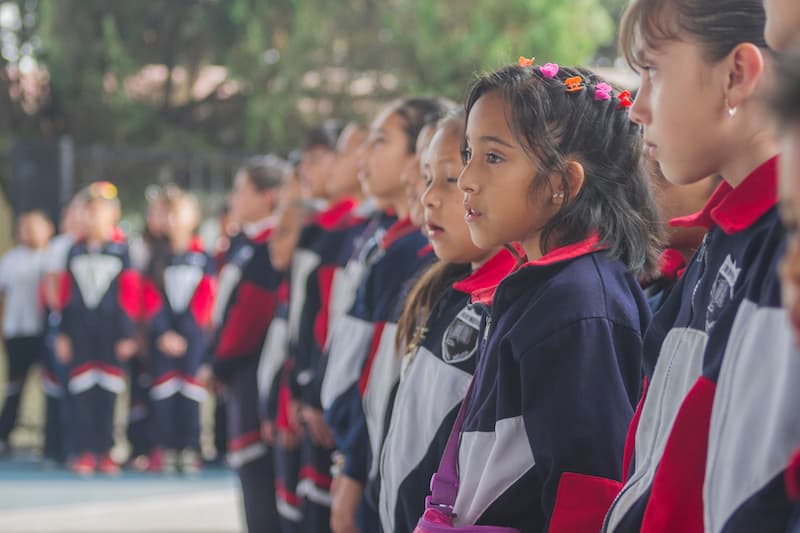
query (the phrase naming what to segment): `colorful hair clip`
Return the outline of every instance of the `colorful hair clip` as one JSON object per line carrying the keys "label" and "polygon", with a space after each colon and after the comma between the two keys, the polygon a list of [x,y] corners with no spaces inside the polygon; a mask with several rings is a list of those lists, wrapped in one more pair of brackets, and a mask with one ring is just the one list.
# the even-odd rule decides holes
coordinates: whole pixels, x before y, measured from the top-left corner
{"label": "colorful hair clip", "polygon": [[611,99],[613,93],[613,89],[608,83],[600,82],[595,87],[594,101],[606,101]]}
{"label": "colorful hair clip", "polygon": [[527,58],[523,56],[520,56],[518,61],[520,67],[529,67],[533,66],[535,59],[535,57]]}
{"label": "colorful hair clip", "polygon": [[115,200],[119,194],[116,186],[110,182],[106,181],[92,182],[88,188],[88,194],[92,199]]}
{"label": "colorful hair clip", "polygon": [[548,63],[538,68],[542,75],[546,78],[552,79],[558,74],[559,70],[559,65],[552,63]]}
{"label": "colorful hair clip", "polygon": [[564,81],[568,93],[575,93],[583,90],[585,87],[583,78],[580,76],[576,76],[568,78]]}
{"label": "colorful hair clip", "polygon": [[631,92],[626,90],[622,92],[618,95],[620,102],[617,108],[619,110],[633,106],[633,101],[632,97]]}

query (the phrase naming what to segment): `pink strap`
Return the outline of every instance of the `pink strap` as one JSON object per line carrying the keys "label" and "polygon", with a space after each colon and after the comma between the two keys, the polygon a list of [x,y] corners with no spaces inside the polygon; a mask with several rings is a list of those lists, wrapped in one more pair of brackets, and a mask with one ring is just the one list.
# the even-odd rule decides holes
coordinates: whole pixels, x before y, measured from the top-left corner
{"label": "pink strap", "polygon": [[431,478],[431,496],[426,499],[426,508],[437,508],[451,514],[456,500],[459,485],[458,468],[458,455],[461,431],[463,426],[469,400],[474,386],[475,378],[473,377],[468,390],[463,400],[450,434],[437,472]]}

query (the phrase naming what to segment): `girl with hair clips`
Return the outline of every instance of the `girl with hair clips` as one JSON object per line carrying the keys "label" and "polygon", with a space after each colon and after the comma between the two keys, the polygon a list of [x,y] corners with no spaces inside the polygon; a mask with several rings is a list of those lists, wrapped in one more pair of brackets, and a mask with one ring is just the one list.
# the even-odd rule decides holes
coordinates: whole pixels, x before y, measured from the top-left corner
{"label": "girl with hair clips", "polygon": [[[364,487],[369,479],[374,479],[377,473],[378,447],[384,430],[382,419],[388,405],[391,389],[391,372],[385,374],[383,370],[398,367],[396,358],[390,355],[388,360],[382,352],[394,353],[394,339],[398,310],[405,285],[432,259],[427,241],[410,219],[408,200],[402,178],[406,166],[414,159],[418,134],[429,114],[443,112],[446,103],[436,98],[410,98],[394,102],[381,111],[372,123],[362,158],[362,178],[368,191],[380,204],[398,215],[398,221],[389,228],[381,241],[376,255],[356,294],[354,303],[342,325],[351,325],[337,331],[331,343],[331,358],[348,364],[337,369],[346,371],[345,375],[332,374],[330,365],[325,378],[339,390],[326,416],[333,429],[338,451],[342,458],[342,472],[336,481],[331,522],[333,532],[352,531],[356,520],[361,531],[375,531],[379,527],[377,513],[363,502]],[[370,379],[376,370],[381,379]],[[385,369],[382,363],[375,366],[378,361],[388,361]]]}
{"label": "girl with hair clips", "polygon": [[150,392],[154,439],[161,453],[160,471],[171,475],[178,469],[185,474],[197,474],[201,468],[200,443],[200,404],[206,397],[206,387],[210,374],[208,355],[209,328],[216,287],[214,264],[195,235],[200,219],[200,207],[194,195],[175,189],[166,199],[168,251],[164,267],[157,276],[146,276],[143,282],[144,314],[148,322],[150,366],[154,378]]}
{"label": "girl with hair clips", "polygon": [[635,277],[655,267],[658,222],[645,171],[640,165],[641,136],[625,111],[628,93],[619,93],[589,71],[550,64],[535,67],[532,60],[521,58],[519,66],[510,66],[478,79],[467,97],[467,121],[464,156],[465,166],[457,182],[464,194],[466,217],[473,243],[486,250],[518,241],[525,255],[521,264],[495,288],[474,293],[473,300],[491,307],[481,325],[481,344],[476,372],[431,485],[432,493],[416,531],[429,532],[443,523],[459,528],[486,526],[488,531],[596,531],[620,478],[625,432],[640,393],[642,338],[651,313]]}
{"label": "girl with hair clips", "polygon": [[461,401],[464,397],[476,365],[482,315],[480,307],[470,304],[470,293],[492,287],[511,271],[516,262],[515,255],[501,247],[486,251],[477,248],[472,241],[464,218],[463,193],[458,189],[457,178],[463,168],[461,155],[465,117],[463,109],[454,112],[433,127],[434,134],[421,160],[424,189],[422,197],[424,227],[438,260],[414,285],[405,304],[397,329],[398,354],[404,354],[401,376],[381,456],[379,509],[382,529],[385,533],[411,531],[425,508],[420,494],[426,493],[439,462]]}
{"label": "girl with hair clips", "polygon": [[791,433],[777,437],[774,394],[781,390],[779,369],[783,356],[779,320],[766,324],[762,301],[776,277],[768,274],[768,265],[778,250],[780,226],[777,210],[777,141],[768,116],[764,114],[760,89],[767,78],[768,64],[763,33],[765,18],[761,0],[636,0],[629,5],[621,25],[620,46],[632,66],[641,74],[641,89],[630,111],[631,119],[641,125],[650,156],[658,162],[666,178],[674,184],[692,184],[710,175],[720,175],[723,181],[699,213],[673,221],[673,225],[703,227],[709,232],[680,280],[657,313],[645,339],[646,392],[632,424],[624,458],[625,484],[606,516],[604,531],[775,531],[785,527],[788,506],[770,496],[772,482],[782,467],[775,468],[776,454],[785,467]]}
{"label": "girl with hair clips", "polygon": [[271,158],[242,167],[236,175],[231,202],[234,216],[241,224],[243,236],[234,238],[218,280],[218,290],[211,320],[216,330],[212,348],[214,359],[214,373],[224,389],[228,429],[228,462],[237,472],[241,483],[247,527],[252,532],[268,531],[277,527],[278,517],[275,502],[272,449],[261,437],[258,409],[257,366],[264,339],[278,304],[277,292],[283,277],[272,267],[266,244],[272,230],[272,217],[284,179],[285,167],[278,159]]}

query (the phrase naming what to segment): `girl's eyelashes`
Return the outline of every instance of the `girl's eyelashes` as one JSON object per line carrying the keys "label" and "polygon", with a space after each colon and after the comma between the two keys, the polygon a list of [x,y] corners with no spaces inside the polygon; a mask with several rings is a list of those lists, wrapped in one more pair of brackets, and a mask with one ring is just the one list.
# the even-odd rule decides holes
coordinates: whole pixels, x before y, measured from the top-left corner
{"label": "girl's eyelashes", "polygon": [[429,188],[432,183],[433,179],[432,178],[429,174],[425,173],[427,174],[423,174],[423,181],[425,186]]}
{"label": "girl's eyelashes", "polygon": [[485,160],[487,164],[494,165],[501,163],[504,159],[502,157],[492,152],[487,152],[485,155]]}
{"label": "girl's eyelashes", "polygon": [[472,159],[472,152],[471,148],[467,147],[466,147],[461,150],[462,163],[465,165]]}
{"label": "girl's eyelashes", "polygon": [[452,184],[456,184],[457,186],[458,178],[457,176],[451,176],[446,178],[445,179],[446,183]]}

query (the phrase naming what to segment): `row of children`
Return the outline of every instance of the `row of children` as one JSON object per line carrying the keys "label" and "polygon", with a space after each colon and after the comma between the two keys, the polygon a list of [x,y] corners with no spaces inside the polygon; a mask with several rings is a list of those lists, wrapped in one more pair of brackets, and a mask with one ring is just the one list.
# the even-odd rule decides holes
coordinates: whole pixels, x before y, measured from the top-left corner
{"label": "row of children", "polygon": [[[375,117],[361,146],[343,134],[336,153],[323,145],[307,147],[299,170],[311,198],[328,202],[299,233],[286,292],[271,325],[259,367],[263,446],[271,450],[281,531],[495,531],[790,531],[797,527],[800,431],[795,410],[800,361],[797,356],[797,188],[795,184],[799,64],[770,50],[765,35],[766,12],[761,0],[631,0],[621,23],[621,49],[642,80],[637,96],[616,89],[589,71],[526,59],[477,79],[460,110],[436,98],[411,98],[392,103]],[[800,29],[800,10],[794,2],[769,2],[768,40],[781,50]],[[319,185],[325,173],[330,183],[356,157],[361,190],[377,211],[370,214],[356,186],[334,194]],[[274,231],[296,233],[300,217],[286,205]],[[779,165],[784,178],[786,231],[777,209]],[[786,312],[780,306],[779,266],[788,247],[783,273]],[[250,522],[251,531],[278,530],[270,522]],[[785,156],[778,158],[781,134],[774,117],[784,123]]]}
{"label": "row of children", "polygon": [[[420,532],[459,531],[793,531],[798,520],[800,428],[794,410],[800,366],[797,351],[798,244],[795,229],[800,212],[796,181],[800,70],[792,54],[777,59],[764,38],[766,17],[762,0],[631,0],[621,23],[621,49],[642,78],[636,100],[587,71],[528,59],[478,78],[461,109],[437,98],[406,98],[384,107],[366,132],[352,125],[339,134],[323,127],[308,138],[298,169],[301,190],[274,168],[246,168],[237,176],[232,206],[244,232],[232,240],[215,287],[188,247],[177,247],[161,278],[135,284],[109,224],[72,248],[61,296],[60,358],[71,361],[70,389],[83,395],[85,453],[107,452],[107,401],[120,382],[119,361],[135,354],[133,316],[152,321],[151,348],[169,363],[151,388],[190,396],[202,373],[188,363],[193,329],[210,322],[209,363],[226,396],[230,460],[241,480],[249,531]],[[786,49],[800,26],[800,9],[795,2],[768,1],[767,39],[774,49]],[[113,204],[100,190],[91,196],[88,212]],[[167,289],[169,267],[181,267],[177,289]],[[777,208],[779,166],[784,203]],[[677,215],[666,232],[658,220]]]}

